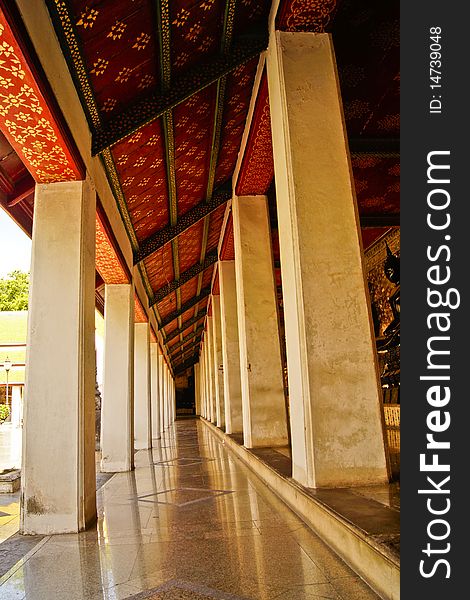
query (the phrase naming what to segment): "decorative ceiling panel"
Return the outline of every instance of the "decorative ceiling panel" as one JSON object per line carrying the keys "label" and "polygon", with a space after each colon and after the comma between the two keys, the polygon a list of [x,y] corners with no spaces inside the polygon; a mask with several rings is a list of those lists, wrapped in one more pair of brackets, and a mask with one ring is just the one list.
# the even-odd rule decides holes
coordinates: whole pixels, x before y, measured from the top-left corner
{"label": "decorative ceiling panel", "polygon": [[248,27],[258,27],[266,22],[272,4],[270,0],[239,0],[237,3],[237,9],[234,21],[234,34],[236,35],[243,31]]}
{"label": "decorative ceiling panel", "polygon": [[205,200],[210,162],[210,157],[217,86],[214,84],[190,98],[174,109],[175,137],[175,158],[176,180],[178,199],[178,215],[181,216],[201,201]]}
{"label": "decorative ceiling panel", "polygon": [[226,206],[222,205],[210,215],[210,221],[209,232],[207,242],[207,250],[208,252],[218,247],[221,231],[222,226],[224,218]]}
{"label": "decorative ceiling panel", "polygon": [[96,219],[96,254],[95,263],[96,269],[100,275],[104,283],[109,284],[124,284],[129,282],[128,276],[121,263],[103,224],[97,214]]}
{"label": "decorative ceiling panel", "polygon": [[398,158],[389,158],[376,155],[363,155],[353,156],[352,163],[360,216],[377,215],[399,215],[400,211],[400,164]]}
{"label": "decorative ceiling panel", "polygon": [[383,97],[377,102],[377,106],[374,110],[370,118],[363,128],[363,135],[367,137],[392,137],[399,138],[400,130],[400,115],[399,111],[400,85],[400,76],[398,71],[392,82],[390,82],[387,90]]}
{"label": "decorative ceiling panel", "polygon": [[258,57],[239,67],[228,76],[226,88],[226,101],[223,114],[220,151],[215,176],[216,187],[226,181],[233,173],[237,160],[250,102],[254,80],[258,63]]}
{"label": "decorative ceiling panel", "polygon": [[[399,129],[399,88],[400,84],[399,67],[400,55],[399,51],[400,33],[397,2],[377,2],[373,0],[361,0],[361,3],[343,2],[340,6],[330,28],[332,33],[340,80],[349,137],[398,137]],[[351,43],[351,28],[357,42]]]}
{"label": "decorative ceiling panel", "polygon": [[342,3],[338,0],[285,0],[281,5],[276,20],[276,28],[281,30],[293,32],[309,31],[314,32],[322,32],[326,30],[333,20],[337,6]]}
{"label": "decorative ceiling panel", "polygon": [[213,275],[213,268],[209,268],[204,274],[203,278],[202,279],[202,283],[201,288],[205,288],[211,284]]}
{"label": "decorative ceiling panel", "polygon": [[234,260],[235,258],[234,242],[233,223],[232,213],[230,213],[225,230],[223,242],[221,248],[220,256],[221,260]]}
{"label": "decorative ceiling panel", "polygon": [[175,349],[178,344],[173,344],[172,350],[175,350],[174,355],[175,363],[181,363],[181,359],[183,358],[183,353],[188,354],[190,353],[187,351],[192,351],[191,348],[195,343],[198,338],[199,337],[195,336],[182,343],[180,347],[176,351]]}
{"label": "decorative ceiling panel", "polygon": [[[225,209],[224,203],[195,225],[192,218],[181,224],[180,219],[195,207],[209,200],[220,186],[231,179],[238,155],[258,61],[256,53],[266,46],[267,17],[271,4],[268,0],[175,0],[170,3],[151,0],[121,0],[111,3],[101,0],[46,0],[92,129],[94,152],[100,153],[128,232],[136,258],[144,258],[139,264],[150,300],[160,298],[154,306],[160,322],[181,309],[203,290],[206,294],[212,280],[213,266],[209,267],[187,281],[188,271],[218,247]],[[166,328],[168,333],[198,312],[194,305]],[[173,240],[149,255],[147,251],[155,248],[175,234]],[[181,278],[185,283],[174,292],[170,284]],[[208,304],[205,297],[199,308]]]}
{"label": "decorative ceiling panel", "polygon": [[183,339],[191,334],[196,330],[197,326],[195,325],[191,325],[191,326],[185,329],[182,334],[183,338]]}
{"label": "decorative ceiling panel", "polygon": [[165,297],[162,301],[156,305],[159,315],[164,318],[176,310],[177,306],[177,302],[176,293],[172,293]]}
{"label": "decorative ceiling panel", "polygon": [[[187,302],[195,296],[197,295],[197,278],[194,278],[180,288],[181,302],[183,304]],[[208,270],[211,271],[211,269]]]}
{"label": "decorative ceiling panel", "polygon": [[144,264],[147,272],[148,279],[153,290],[159,289],[166,284],[174,280],[174,273],[172,259],[172,253],[171,244],[166,244],[149,257],[144,260]]}
{"label": "decorative ceiling panel", "polygon": [[[183,314],[181,318],[182,322],[183,323],[189,320],[195,313],[195,309],[193,308],[183,313]],[[199,310],[200,312],[200,308],[203,304],[203,303],[202,301],[199,305]]]}
{"label": "decorative ceiling panel", "polygon": [[198,262],[200,257],[203,232],[204,225],[202,220],[201,220],[181,234],[178,238],[179,250],[179,263],[181,272],[185,271]]}
{"label": "decorative ceiling panel", "polygon": [[171,38],[171,67],[172,73],[177,74],[186,70],[208,56],[219,51],[223,29],[224,15],[226,2],[222,0],[201,0],[197,2],[193,0],[172,0],[169,4],[169,14],[171,26],[170,34]]}
{"label": "decorative ceiling panel", "polygon": [[[174,331],[179,328],[178,319],[174,319],[171,323],[164,327],[164,331],[166,336],[170,335]],[[193,317],[195,313],[195,309],[191,308],[183,313],[180,318],[182,323],[186,322]]]}
{"label": "decorative ceiling panel", "polygon": [[134,322],[137,323],[145,323],[148,321],[146,313],[136,293],[134,296]]}
{"label": "decorative ceiling panel", "polygon": [[181,341],[182,340],[178,337],[177,337],[175,338],[174,338],[167,343],[167,346],[170,353],[171,353],[174,348],[180,345]]}
{"label": "decorative ceiling panel", "polygon": [[37,77],[33,65],[28,63],[28,58],[23,52],[8,21],[7,14],[0,8],[0,124],[1,130],[37,183],[46,183],[79,180],[84,178],[83,166],[72,150],[62,126],[61,115],[53,114],[55,106],[47,98],[40,81]]}
{"label": "decorative ceiling panel", "polygon": [[166,336],[167,336],[177,329],[178,329],[178,319],[176,319],[162,329],[164,330]]}
{"label": "decorative ceiling panel", "polygon": [[168,193],[166,177],[166,166],[161,118],[146,126],[137,132],[129,136],[114,146],[112,152],[134,228],[139,241],[144,239],[169,223],[168,202]]}
{"label": "decorative ceiling panel", "polygon": [[274,166],[268,88],[266,71],[264,71],[260,85],[252,120],[247,145],[248,151],[245,153],[237,183],[236,191],[238,195],[265,194],[269,188],[274,176]]}
{"label": "decorative ceiling panel", "polygon": [[98,108],[105,118],[109,117],[147,93],[149,88],[154,88],[157,82],[156,75],[157,67],[155,41],[153,33],[156,29],[156,21],[151,2],[147,0],[135,0],[131,2],[110,2],[106,0],[72,0],[71,4],[75,18],[75,26],[80,36],[86,71],[91,83]]}

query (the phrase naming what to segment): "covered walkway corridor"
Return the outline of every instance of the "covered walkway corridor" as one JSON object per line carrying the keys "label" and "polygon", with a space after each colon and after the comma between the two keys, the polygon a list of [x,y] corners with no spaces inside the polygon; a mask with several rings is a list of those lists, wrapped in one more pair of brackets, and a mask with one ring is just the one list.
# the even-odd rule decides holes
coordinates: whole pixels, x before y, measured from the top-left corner
{"label": "covered walkway corridor", "polygon": [[[400,240],[399,235],[399,2],[307,0],[0,0],[0,204],[32,239],[31,284],[28,313],[20,505],[9,514],[19,523],[15,552],[29,540],[28,551],[5,573],[2,590],[6,598],[127,598],[142,592],[157,600],[311,598],[369,599],[363,579],[385,600],[399,599],[399,515],[390,483],[399,479]],[[104,318],[103,361],[96,361],[95,311]],[[101,395],[96,394],[98,362],[102,379]],[[326,542],[358,575],[331,554]]]}
{"label": "covered walkway corridor", "polygon": [[338,600],[371,600],[378,598],[354,572],[343,562],[290,510],[233,456],[200,420],[182,420],[175,423],[162,437],[152,450],[142,450],[136,453],[134,472],[115,474],[97,493],[98,520],[96,529],[77,534],[44,536],[0,581],[0,599],[5,600],[115,600],[134,597],[155,600],[311,600],[323,598]]}

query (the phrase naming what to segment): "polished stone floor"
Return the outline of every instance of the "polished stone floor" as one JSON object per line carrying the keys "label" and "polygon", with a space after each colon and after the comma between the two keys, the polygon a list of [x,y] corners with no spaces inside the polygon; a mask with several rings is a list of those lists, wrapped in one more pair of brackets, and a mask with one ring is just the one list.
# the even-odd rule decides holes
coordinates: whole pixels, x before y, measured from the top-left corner
{"label": "polished stone floor", "polygon": [[340,600],[372,600],[378,597],[279,500],[225,448],[203,424],[195,420],[181,420],[172,427],[152,451],[138,451],[135,472],[115,475],[102,486],[97,495],[99,517],[96,529],[77,535],[45,536],[0,579],[0,599],[57,600],[139,599],[162,600],[305,600],[325,598]]}

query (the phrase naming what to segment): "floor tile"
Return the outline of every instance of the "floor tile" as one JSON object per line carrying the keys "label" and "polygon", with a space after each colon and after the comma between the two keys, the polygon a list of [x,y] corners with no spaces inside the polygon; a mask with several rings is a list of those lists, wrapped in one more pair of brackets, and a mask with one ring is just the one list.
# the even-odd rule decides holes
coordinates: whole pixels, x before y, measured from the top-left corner
{"label": "floor tile", "polygon": [[[234,459],[220,442],[198,421],[185,420],[175,424],[152,451],[140,451],[135,456],[136,468],[134,472],[114,474],[97,493],[98,521],[94,529],[75,535],[52,536],[44,539],[33,553],[8,571],[0,588],[0,599],[5,600],[123,600],[129,598],[159,600],[307,600],[321,598],[336,600],[377,600],[372,591],[290,510],[238,461]],[[1,512],[11,513],[13,519],[18,519],[14,503],[0,504],[0,531],[3,526]]]}

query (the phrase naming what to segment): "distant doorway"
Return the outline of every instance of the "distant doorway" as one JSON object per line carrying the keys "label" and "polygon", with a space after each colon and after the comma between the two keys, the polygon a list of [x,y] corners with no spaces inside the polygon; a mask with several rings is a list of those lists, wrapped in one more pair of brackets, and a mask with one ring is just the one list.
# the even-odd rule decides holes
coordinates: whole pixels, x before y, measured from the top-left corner
{"label": "distant doorway", "polygon": [[175,380],[176,396],[176,417],[195,416],[195,397],[194,374],[193,366],[182,374],[178,375]]}

